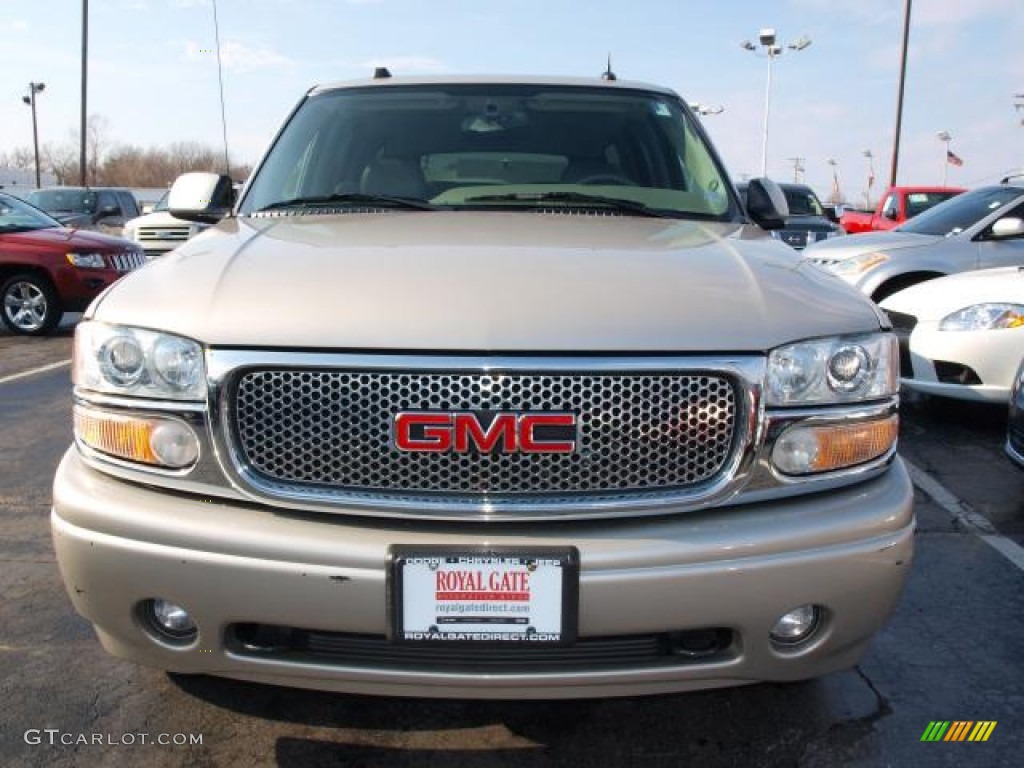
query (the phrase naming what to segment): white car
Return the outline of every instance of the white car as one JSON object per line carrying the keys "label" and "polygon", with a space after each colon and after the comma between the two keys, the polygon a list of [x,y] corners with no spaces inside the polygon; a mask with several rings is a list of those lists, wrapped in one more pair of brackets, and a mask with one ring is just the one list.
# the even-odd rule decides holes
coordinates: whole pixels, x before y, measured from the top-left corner
{"label": "white car", "polygon": [[900,338],[902,386],[919,392],[968,400],[1007,403],[1017,365],[1024,354],[1024,267],[1006,267],[961,273],[915,285],[893,295],[881,302]]}
{"label": "white car", "polygon": [[167,195],[166,192],[150,213],[129,220],[124,224],[123,237],[139,243],[149,259],[163,256],[195,235],[207,229],[208,225],[186,221],[172,216],[167,209]]}

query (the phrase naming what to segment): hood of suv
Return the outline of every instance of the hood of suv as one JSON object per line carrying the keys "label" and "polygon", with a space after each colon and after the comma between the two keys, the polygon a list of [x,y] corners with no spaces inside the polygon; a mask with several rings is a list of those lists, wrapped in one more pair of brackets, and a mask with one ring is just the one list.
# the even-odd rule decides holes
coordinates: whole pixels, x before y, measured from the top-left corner
{"label": "hood of suv", "polygon": [[864,297],[752,227],[647,218],[560,213],[475,211],[359,213],[228,220],[118,283],[93,310],[97,320],[169,330],[214,345],[360,350],[501,351],[753,351],[812,336],[878,330],[878,314]]}

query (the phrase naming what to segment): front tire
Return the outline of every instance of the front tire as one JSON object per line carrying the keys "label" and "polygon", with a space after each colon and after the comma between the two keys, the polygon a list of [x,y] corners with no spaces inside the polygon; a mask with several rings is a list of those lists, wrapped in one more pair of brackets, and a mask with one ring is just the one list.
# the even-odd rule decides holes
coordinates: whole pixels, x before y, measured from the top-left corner
{"label": "front tire", "polygon": [[4,323],[10,331],[18,335],[39,336],[50,333],[59,324],[63,311],[59,297],[49,280],[45,277],[30,273],[16,274],[5,281],[0,289],[0,314]]}

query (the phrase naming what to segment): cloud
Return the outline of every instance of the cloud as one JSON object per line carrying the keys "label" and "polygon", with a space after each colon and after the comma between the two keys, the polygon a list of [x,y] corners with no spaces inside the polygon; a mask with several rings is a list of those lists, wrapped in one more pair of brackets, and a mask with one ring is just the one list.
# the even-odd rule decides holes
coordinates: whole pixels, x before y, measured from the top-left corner
{"label": "cloud", "polygon": [[22,34],[29,30],[29,25],[27,21],[20,19],[14,19],[16,20],[7,21],[0,23],[0,32]]}
{"label": "cloud", "polygon": [[[293,63],[291,59],[267,47],[252,47],[236,41],[225,41],[221,47],[221,61],[226,70],[241,73],[247,73],[261,70],[291,66]],[[211,45],[201,45],[194,41],[185,41],[185,57],[188,61],[197,62],[216,61],[216,51]]]}
{"label": "cloud", "polygon": [[991,16],[1004,11],[1009,19],[1019,12],[1019,0],[963,0],[928,0],[914,6],[912,12],[913,21],[930,26],[957,25],[971,21],[979,17]]}
{"label": "cloud", "polygon": [[377,67],[386,67],[395,75],[404,74],[408,75],[419,74],[435,74],[449,71],[449,66],[434,58],[421,56],[393,56],[389,57],[376,57],[361,63],[360,68],[371,70]]}

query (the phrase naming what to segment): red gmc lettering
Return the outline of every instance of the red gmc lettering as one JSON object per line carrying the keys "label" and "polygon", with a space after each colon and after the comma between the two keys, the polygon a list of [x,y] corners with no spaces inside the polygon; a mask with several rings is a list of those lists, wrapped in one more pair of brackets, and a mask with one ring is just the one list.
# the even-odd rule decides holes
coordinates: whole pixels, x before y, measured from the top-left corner
{"label": "red gmc lettering", "polygon": [[[450,422],[450,414],[442,413],[400,413],[395,418],[395,441],[399,449],[409,451],[434,452],[445,452],[451,449],[452,442],[452,435],[448,426]],[[414,439],[411,435],[411,429],[414,424],[423,426],[423,437]]]}
{"label": "red gmc lettering", "polygon": [[505,453],[573,453],[576,449],[576,439],[547,439],[537,434],[538,427],[576,427],[577,417],[573,414],[531,413],[497,413],[487,427],[483,426],[478,415],[472,412],[403,412],[395,416],[395,444],[399,450],[414,452],[449,452],[466,453],[474,448],[481,453],[491,453],[499,449]]}
{"label": "red gmc lettering", "polygon": [[505,413],[497,415],[485,431],[473,413],[455,413],[454,417],[455,451],[460,453],[469,451],[470,440],[482,453],[492,452],[500,439],[502,441],[504,453],[513,453],[516,449],[516,419],[515,414]]}
{"label": "red gmc lettering", "polygon": [[520,447],[523,452],[570,453],[575,450],[575,440],[559,441],[536,441],[533,430],[538,426],[544,425],[551,426],[575,426],[576,418],[573,414],[523,414],[519,420],[519,431]]}

